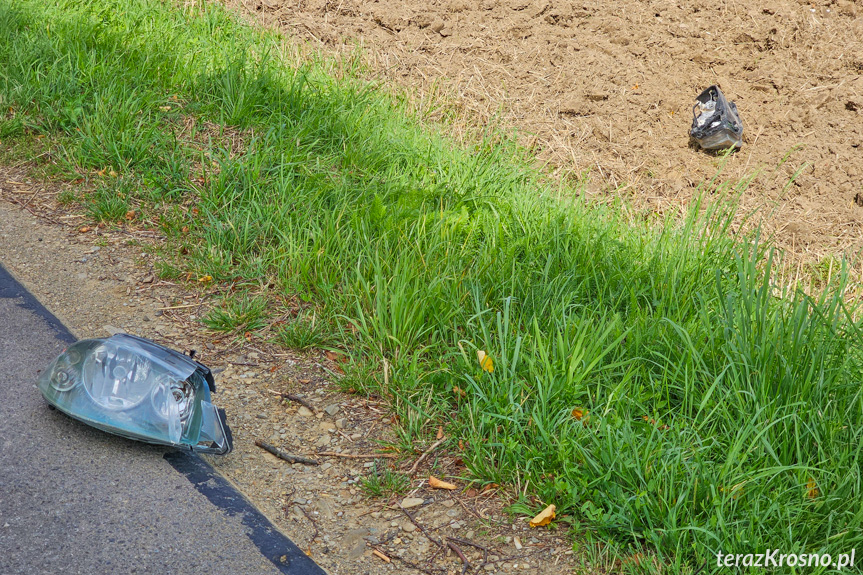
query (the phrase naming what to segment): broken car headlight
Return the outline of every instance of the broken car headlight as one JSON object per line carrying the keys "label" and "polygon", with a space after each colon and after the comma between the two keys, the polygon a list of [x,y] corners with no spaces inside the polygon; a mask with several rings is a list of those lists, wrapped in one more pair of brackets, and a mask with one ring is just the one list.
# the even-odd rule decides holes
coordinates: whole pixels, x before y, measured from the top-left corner
{"label": "broken car headlight", "polygon": [[212,405],[210,393],[215,391],[213,376],[207,367],[180,353],[145,339],[125,334],[118,334],[109,338],[82,340],[73,344],[48,366],[39,378],[38,387],[47,401],[59,410],[76,419],[105,431],[141,441],[190,449],[201,452],[224,455],[232,450],[232,440],[223,412]]}
{"label": "broken car headlight", "polygon": [[696,103],[693,107],[693,121],[690,132],[691,138],[702,148],[706,150],[717,150],[731,148],[740,148],[742,144],[743,125],[734,102],[728,102],[718,85],[712,85],[701,93],[696,99]]}

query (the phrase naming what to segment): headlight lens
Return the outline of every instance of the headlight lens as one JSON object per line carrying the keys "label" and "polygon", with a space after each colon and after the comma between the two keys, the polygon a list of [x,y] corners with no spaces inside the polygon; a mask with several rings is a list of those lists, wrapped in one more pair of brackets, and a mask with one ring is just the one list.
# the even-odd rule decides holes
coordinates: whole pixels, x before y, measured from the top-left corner
{"label": "headlight lens", "polygon": [[207,368],[184,355],[142,338],[121,334],[107,339],[82,340],[72,345],[45,370],[39,381],[39,388],[48,402],[67,414],[103,430],[147,442],[184,447],[207,453],[226,454],[232,449],[231,438],[224,417],[210,402],[210,390],[214,391],[212,376]]}
{"label": "headlight lens", "polygon": [[92,350],[84,360],[82,377],[84,386],[91,397],[98,405],[109,410],[126,410],[138,405],[147,395],[153,386],[153,371],[151,362],[131,349],[108,339]]}

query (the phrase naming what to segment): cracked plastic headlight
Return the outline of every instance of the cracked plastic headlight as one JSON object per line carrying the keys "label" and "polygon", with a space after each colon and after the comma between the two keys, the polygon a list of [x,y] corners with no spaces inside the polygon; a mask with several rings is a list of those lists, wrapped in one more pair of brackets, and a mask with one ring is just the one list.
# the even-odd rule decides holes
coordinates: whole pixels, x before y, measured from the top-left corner
{"label": "cracked plastic headlight", "polygon": [[125,334],[118,334],[110,338],[82,340],[72,345],[45,369],[38,381],[39,390],[50,404],[70,416],[107,432],[142,441],[190,449],[201,452],[224,455],[232,450],[232,441],[223,410],[218,410],[211,402],[210,393],[216,390],[210,369],[189,357],[148,340]]}
{"label": "cracked plastic headlight", "polygon": [[717,150],[742,147],[743,126],[735,102],[728,102],[718,85],[712,85],[701,93],[696,99],[696,103],[693,107],[693,121],[690,132],[691,138],[702,148],[706,150]]}

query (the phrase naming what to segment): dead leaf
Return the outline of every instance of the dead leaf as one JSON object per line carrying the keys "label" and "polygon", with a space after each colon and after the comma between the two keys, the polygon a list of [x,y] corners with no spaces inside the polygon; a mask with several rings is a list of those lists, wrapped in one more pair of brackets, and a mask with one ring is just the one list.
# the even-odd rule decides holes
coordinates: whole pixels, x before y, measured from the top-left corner
{"label": "dead leaf", "polygon": [[663,430],[668,430],[670,426],[660,424],[654,419],[649,417],[645,415],[644,417],[643,415],[643,420],[647,422],[651,425]]}
{"label": "dead leaf", "polygon": [[477,354],[480,365],[483,370],[492,373],[494,370],[493,361],[491,357],[487,355],[485,351],[481,350],[477,350]]}
{"label": "dead leaf", "polygon": [[326,350],[325,353],[326,356],[329,360],[344,363],[346,360],[346,356],[342,354]]}
{"label": "dead leaf", "polygon": [[807,495],[809,499],[816,499],[819,495],[819,490],[815,481],[814,478],[810,478],[807,483]]}
{"label": "dead leaf", "polygon": [[453,490],[457,489],[457,486],[451,483],[443,481],[438,479],[433,476],[430,476],[429,481],[429,486],[436,489],[442,489]]}
{"label": "dead leaf", "polygon": [[535,517],[529,521],[529,525],[533,528],[547,525],[556,517],[555,513],[556,507],[553,503],[547,507]]}
{"label": "dead leaf", "polygon": [[436,439],[439,440],[443,438],[444,433],[443,426],[439,426],[438,431],[437,429]]}
{"label": "dead leaf", "polygon": [[643,554],[640,552],[636,552],[635,554],[627,558],[622,561],[622,565],[625,566],[633,564],[637,567],[640,566],[644,558]]}
{"label": "dead leaf", "polygon": [[466,494],[468,498],[469,497],[476,497],[478,493],[478,491],[474,488],[469,488]]}
{"label": "dead leaf", "polygon": [[461,396],[462,397],[466,397],[466,392],[459,387],[457,386],[453,386],[453,392]]}
{"label": "dead leaf", "polygon": [[184,234],[185,234],[189,232],[189,228],[188,226],[184,226],[181,228],[181,232]]}
{"label": "dead leaf", "polygon": [[482,492],[486,492],[490,490],[495,489],[499,487],[499,485],[495,483],[491,483],[486,485],[482,488]]}
{"label": "dead leaf", "polygon": [[465,447],[463,440],[460,439],[458,443],[459,449],[463,451]]}

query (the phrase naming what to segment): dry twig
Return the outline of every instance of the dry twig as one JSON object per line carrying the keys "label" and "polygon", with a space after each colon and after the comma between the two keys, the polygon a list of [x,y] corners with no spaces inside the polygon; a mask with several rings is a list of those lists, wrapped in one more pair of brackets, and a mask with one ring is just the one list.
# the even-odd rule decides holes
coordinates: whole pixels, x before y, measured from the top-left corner
{"label": "dry twig", "polygon": [[470,546],[474,547],[483,551],[483,566],[487,561],[489,550],[487,547],[477,543],[468,540],[455,537],[447,536],[447,539],[461,544]]}
{"label": "dry twig", "polygon": [[319,532],[317,524],[313,517],[305,510],[302,506],[295,502],[292,503],[297,506],[303,514],[312,524],[314,529],[314,533],[309,542],[310,545],[319,535]]}
{"label": "dry twig", "polygon": [[255,445],[277,457],[290,463],[299,463],[307,465],[318,465],[321,463],[316,460],[300,456],[290,454],[279,449],[265,442],[256,439]]}
{"label": "dry twig", "polygon": [[392,562],[391,561],[390,557],[389,557],[380,551],[376,548],[373,548],[372,553],[384,561],[388,563]]}
{"label": "dry twig", "polygon": [[304,406],[314,413],[317,413],[317,411],[312,404],[303,398],[299,396],[294,394],[282,393],[281,397],[300,404]]}
{"label": "dry twig", "polygon": [[455,551],[463,563],[462,575],[464,575],[469,568],[472,568],[470,563],[460,548],[453,542],[447,537],[447,546],[454,551]]}
{"label": "dry twig", "polygon": [[426,457],[446,440],[445,437],[437,441],[422,454],[413,465],[408,472],[408,475],[412,475],[415,474],[420,464]]}
{"label": "dry twig", "polygon": [[423,534],[427,539],[433,543],[440,549],[444,548],[443,543],[432,536],[422,524],[418,523],[414,517],[405,509],[402,506],[401,509],[403,512],[409,519]]}

